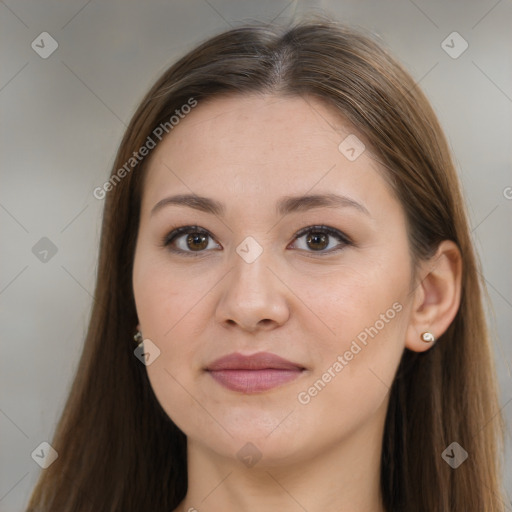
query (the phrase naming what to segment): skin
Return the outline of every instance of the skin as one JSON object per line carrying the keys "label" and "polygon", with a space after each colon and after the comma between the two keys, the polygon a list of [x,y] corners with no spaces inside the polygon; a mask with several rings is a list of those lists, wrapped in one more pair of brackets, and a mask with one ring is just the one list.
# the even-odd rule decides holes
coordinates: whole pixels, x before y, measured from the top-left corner
{"label": "skin", "polygon": [[[221,97],[198,105],[153,151],[145,179],[132,281],[141,332],[159,348],[161,355],[146,367],[152,388],[168,415],[188,437],[188,494],[175,511],[293,511],[382,512],[379,478],[382,437],[391,384],[405,346],[417,352],[428,350],[434,344],[421,341],[420,334],[428,330],[438,338],[452,322],[460,303],[460,255],[454,243],[445,240],[432,260],[422,263],[417,275],[413,277],[403,209],[391,191],[369,147],[353,162],[338,150],[339,143],[356,130],[318,99],[267,95]],[[248,355],[265,350],[300,364],[307,369],[296,379],[272,390],[248,395],[221,387],[204,369],[209,362],[236,351]],[[308,390],[349,349],[353,340],[366,328],[372,326],[397,302],[403,307],[358,353],[306,404],[298,402],[298,394]],[[283,196],[328,192],[347,196],[365,206],[369,216],[352,207],[320,207],[283,216],[275,213],[275,203]],[[210,197],[226,205],[224,217],[182,206],[168,205],[151,214],[153,206],[167,196],[184,193]],[[198,242],[187,245],[186,233],[174,241],[173,246],[200,256],[172,253],[161,241],[176,226],[197,225],[211,233],[208,246],[197,253]],[[295,237],[300,228],[319,224],[338,229],[355,242],[348,246],[329,235],[324,249],[307,242],[307,236]],[[249,264],[235,250],[247,236],[252,236],[264,251]],[[262,458],[250,468],[236,455],[250,441]]]}

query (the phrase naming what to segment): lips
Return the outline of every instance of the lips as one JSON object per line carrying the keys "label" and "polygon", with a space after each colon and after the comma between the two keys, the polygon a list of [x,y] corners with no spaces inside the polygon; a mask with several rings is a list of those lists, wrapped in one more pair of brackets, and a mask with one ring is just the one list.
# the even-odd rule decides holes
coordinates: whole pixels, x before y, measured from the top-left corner
{"label": "lips", "polygon": [[305,369],[302,365],[292,362],[270,353],[262,352],[248,356],[236,353],[225,356],[208,365],[206,370],[216,382],[231,390],[246,393],[256,393],[266,391],[282,385],[300,376]]}

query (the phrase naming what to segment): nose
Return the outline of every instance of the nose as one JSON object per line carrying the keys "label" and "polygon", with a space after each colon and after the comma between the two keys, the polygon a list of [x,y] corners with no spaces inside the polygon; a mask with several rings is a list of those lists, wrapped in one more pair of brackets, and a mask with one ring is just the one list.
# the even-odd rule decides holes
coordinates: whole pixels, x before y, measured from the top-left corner
{"label": "nose", "polygon": [[236,253],[233,254],[233,268],[222,282],[221,294],[216,311],[216,318],[218,322],[230,326],[236,325],[249,332],[272,330],[286,322],[289,317],[289,301],[287,295],[288,290],[279,277],[279,274],[266,250],[255,261],[249,262],[245,260]]}

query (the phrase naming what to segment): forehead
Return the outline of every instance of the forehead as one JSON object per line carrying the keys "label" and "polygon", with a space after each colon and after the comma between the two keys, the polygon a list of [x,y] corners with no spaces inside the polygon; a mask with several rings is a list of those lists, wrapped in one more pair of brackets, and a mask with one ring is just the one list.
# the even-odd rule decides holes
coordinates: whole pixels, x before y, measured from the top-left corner
{"label": "forehead", "polygon": [[[250,94],[224,96],[199,102],[197,107],[175,126],[168,138],[170,146],[179,147],[206,147],[216,155],[226,158],[237,150],[244,150],[244,159],[262,155],[263,150],[265,156],[274,157],[281,155],[292,161],[297,156],[307,156],[313,151],[312,158],[317,157],[318,151],[337,149],[341,137],[356,133],[355,128],[345,121],[340,114],[317,98],[311,97]],[[293,153],[286,152],[293,148]]]}
{"label": "forehead", "polygon": [[[167,192],[203,194],[248,204],[275,199],[284,195],[327,192],[351,193],[363,202],[376,193],[384,199],[390,192],[367,142],[335,109],[314,97],[255,95],[220,97],[201,102],[175,126],[153,151],[147,170],[143,202],[154,204]],[[354,152],[346,154],[347,144],[362,154],[353,159]]]}

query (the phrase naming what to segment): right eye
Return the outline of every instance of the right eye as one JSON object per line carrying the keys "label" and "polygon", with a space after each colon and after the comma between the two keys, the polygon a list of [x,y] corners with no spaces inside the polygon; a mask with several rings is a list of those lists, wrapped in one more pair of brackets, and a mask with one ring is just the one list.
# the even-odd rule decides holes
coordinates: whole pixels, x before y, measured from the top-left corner
{"label": "right eye", "polygon": [[166,247],[172,252],[182,254],[188,256],[198,256],[206,249],[211,249],[213,248],[207,239],[209,238],[213,241],[211,234],[206,230],[197,226],[183,226],[174,229],[164,237],[162,245]]}

